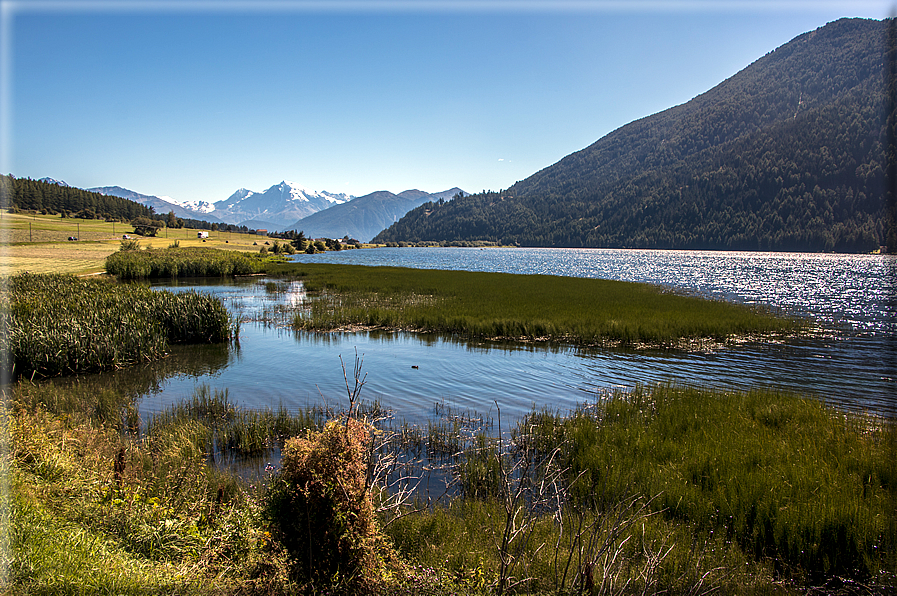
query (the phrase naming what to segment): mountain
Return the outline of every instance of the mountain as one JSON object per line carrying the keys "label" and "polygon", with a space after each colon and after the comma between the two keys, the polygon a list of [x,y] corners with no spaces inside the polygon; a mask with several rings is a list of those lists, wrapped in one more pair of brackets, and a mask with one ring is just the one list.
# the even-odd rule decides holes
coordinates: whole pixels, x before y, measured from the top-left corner
{"label": "mountain", "polygon": [[248,220],[259,220],[270,223],[270,229],[289,230],[289,223],[330,207],[346,203],[354,198],[349,194],[312,191],[284,180],[261,193],[245,189],[238,190],[226,200],[214,203],[214,210],[207,215],[221,221],[241,224]]}
{"label": "mountain", "polygon": [[172,212],[178,217],[241,225],[253,228],[261,227],[271,230],[287,229],[286,224],[321,210],[352,200],[352,195],[313,191],[285,181],[271,187],[262,193],[240,188],[226,199],[212,203],[201,201],[177,201],[171,198],[146,195],[117,186],[96,187],[88,190],[106,195],[125,198],[153,208],[158,215]]}
{"label": "mountain", "polygon": [[168,197],[162,198],[152,195],[146,195],[117,186],[106,186],[102,187],[94,187],[86,190],[104,195],[118,197],[139,203],[148,207],[152,207],[157,214],[166,214],[172,211],[177,217],[195,219],[206,219],[203,212],[184,207],[176,203]]}
{"label": "mountain", "polygon": [[321,237],[340,238],[347,236],[366,242],[414,208],[429,201],[450,200],[462,190],[456,187],[449,190],[431,194],[416,189],[403,191],[397,195],[387,191],[378,191],[326,209],[305,217],[286,227],[293,230],[302,231],[309,237]]}
{"label": "mountain", "polygon": [[53,184],[64,187],[68,187],[69,186],[66,182],[48,177],[38,179],[39,182],[43,182],[49,184]]}
{"label": "mountain", "polygon": [[373,240],[377,241],[484,240],[529,246],[833,251],[868,251],[886,243],[897,248],[892,202],[897,158],[894,154],[897,67],[894,20],[841,19],[795,38],[707,92],[686,103],[626,125],[503,191],[478,194],[448,203],[419,206]]}

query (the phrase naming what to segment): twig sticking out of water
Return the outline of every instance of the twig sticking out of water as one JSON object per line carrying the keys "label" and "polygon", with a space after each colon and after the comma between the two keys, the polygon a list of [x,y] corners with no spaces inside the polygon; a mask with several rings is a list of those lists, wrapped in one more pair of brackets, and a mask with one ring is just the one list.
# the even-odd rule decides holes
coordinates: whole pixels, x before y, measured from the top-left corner
{"label": "twig sticking out of water", "polygon": [[349,384],[346,367],[341,355],[339,355],[344,376],[349,404],[349,408],[347,422],[348,426],[348,419],[354,417],[356,408],[356,404],[361,391],[366,381],[367,373],[361,375],[363,363],[363,353],[360,359],[355,347],[355,358],[353,375],[354,381],[354,388],[350,389]]}

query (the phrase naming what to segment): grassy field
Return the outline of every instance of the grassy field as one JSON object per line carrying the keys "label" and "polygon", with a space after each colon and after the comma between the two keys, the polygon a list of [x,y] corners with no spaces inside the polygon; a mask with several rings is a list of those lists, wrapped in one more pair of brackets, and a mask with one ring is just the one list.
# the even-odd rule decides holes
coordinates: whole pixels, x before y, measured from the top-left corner
{"label": "grassy field", "polygon": [[[161,229],[158,237],[146,238],[134,235],[131,224],[106,222],[99,220],[81,220],[48,215],[12,214],[0,209],[0,276],[21,272],[86,274],[104,272],[106,257],[119,250],[124,233],[139,241],[141,248],[166,248],[176,241],[183,247],[209,247],[248,252],[258,252],[260,246],[253,246],[254,242],[262,243],[265,239],[254,235],[223,232],[209,232],[209,237],[205,242],[197,237],[197,229]],[[80,238],[77,242],[67,241],[69,236]]]}
{"label": "grassy field", "polygon": [[563,341],[582,344],[677,344],[684,340],[709,338],[716,340],[753,334],[791,333],[801,329],[802,323],[764,311],[724,302],[679,295],[648,284],[568,277],[338,265],[298,264],[282,265],[272,264],[267,271],[293,274],[303,281],[307,289],[320,295],[296,314],[293,324],[302,329],[327,330],[356,326],[406,329],[457,334],[463,336],[538,341]]}

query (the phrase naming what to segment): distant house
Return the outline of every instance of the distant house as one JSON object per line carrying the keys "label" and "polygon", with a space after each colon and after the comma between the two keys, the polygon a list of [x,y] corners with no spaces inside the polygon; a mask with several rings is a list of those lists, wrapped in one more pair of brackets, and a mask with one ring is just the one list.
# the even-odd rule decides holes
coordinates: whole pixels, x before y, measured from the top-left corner
{"label": "distant house", "polygon": [[262,236],[266,236],[268,232],[266,229],[257,229],[256,232],[256,234]]}

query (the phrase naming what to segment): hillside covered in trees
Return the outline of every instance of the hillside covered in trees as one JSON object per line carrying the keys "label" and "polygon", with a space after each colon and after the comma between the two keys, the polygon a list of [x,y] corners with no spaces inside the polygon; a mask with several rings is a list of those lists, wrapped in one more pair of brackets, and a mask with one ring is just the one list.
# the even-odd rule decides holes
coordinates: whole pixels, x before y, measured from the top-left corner
{"label": "hillside covered in trees", "polygon": [[65,214],[75,217],[116,219],[123,221],[130,221],[138,217],[152,218],[154,215],[152,209],[130,200],[101,194],[73,187],[27,178],[19,178],[9,175],[0,175],[0,207],[36,211],[43,211],[53,214]]}
{"label": "hillside covered in trees", "polygon": [[481,193],[443,203],[425,203],[376,237],[374,242],[485,241],[544,247],[607,247],[864,252],[885,244],[897,249],[893,211],[895,171],[895,20],[842,19],[795,38],[709,91],[688,102],[621,127],[592,144],[503,191]]}
{"label": "hillside covered in trees", "polygon": [[11,175],[0,175],[0,208],[8,208],[62,215],[68,217],[91,219],[103,219],[130,222],[141,221],[143,228],[181,228],[186,227],[195,229],[218,230],[240,233],[256,232],[246,226],[233,225],[222,222],[216,223],[204,220],[177,217],[172,213],[155,213],[153,207],[148,207],[132,200],[73,187],[29,178],[17,178]]}

